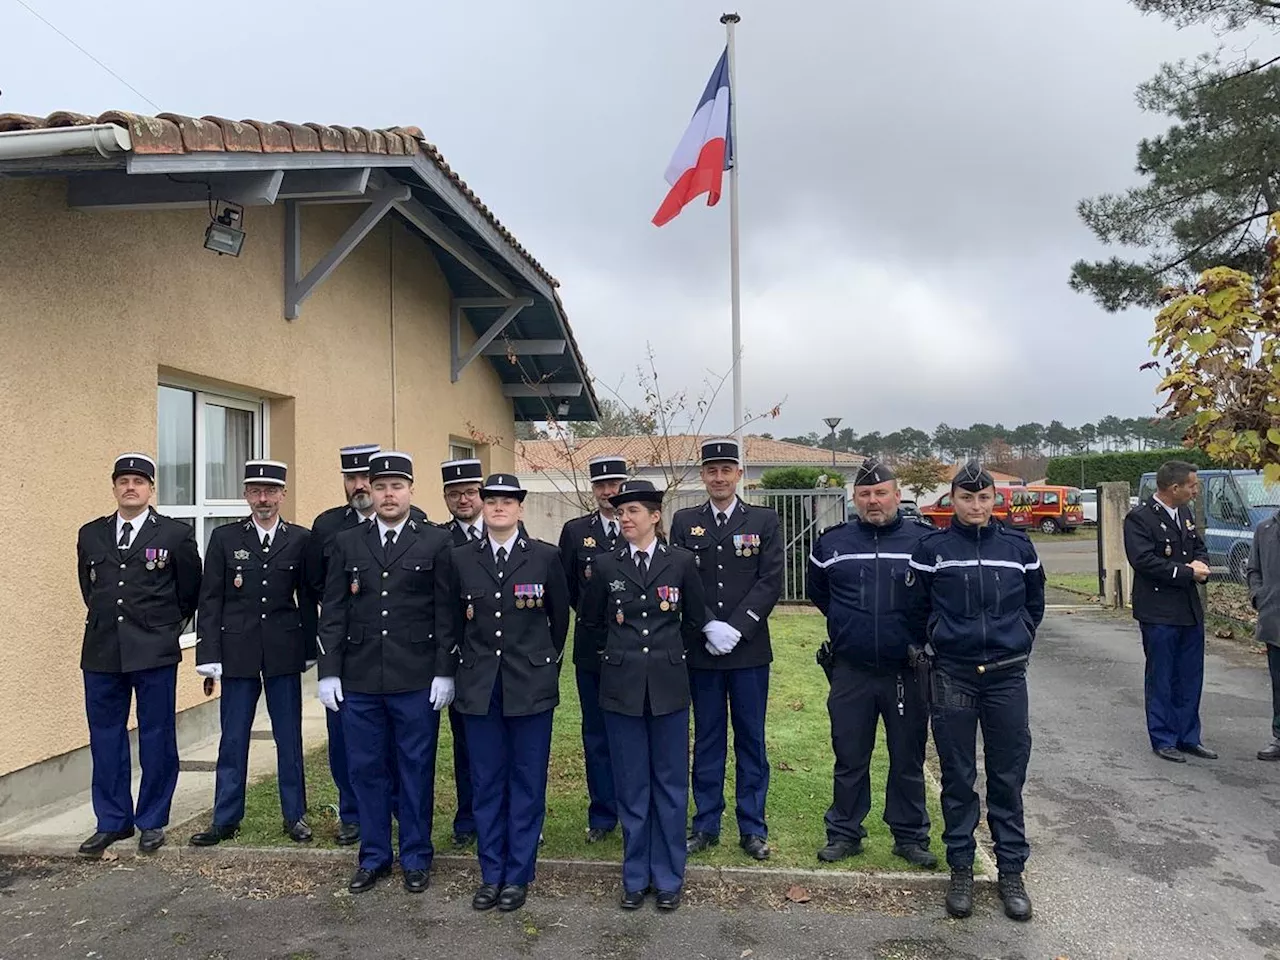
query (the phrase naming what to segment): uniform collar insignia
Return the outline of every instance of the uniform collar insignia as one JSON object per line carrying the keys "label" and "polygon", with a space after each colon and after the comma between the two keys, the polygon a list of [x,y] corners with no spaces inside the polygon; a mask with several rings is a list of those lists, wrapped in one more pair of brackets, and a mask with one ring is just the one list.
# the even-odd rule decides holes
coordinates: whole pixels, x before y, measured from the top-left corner
{"label": "uniform collar insignia", "polygon": [[666,546],[662,544],[658,544],[658,551],[664,554],[667,552]]}
{"label": "uniform collar insignia", "polygon": [[518,540],[518,546],[522,549],[527,549],[527,542],[522,538]]}

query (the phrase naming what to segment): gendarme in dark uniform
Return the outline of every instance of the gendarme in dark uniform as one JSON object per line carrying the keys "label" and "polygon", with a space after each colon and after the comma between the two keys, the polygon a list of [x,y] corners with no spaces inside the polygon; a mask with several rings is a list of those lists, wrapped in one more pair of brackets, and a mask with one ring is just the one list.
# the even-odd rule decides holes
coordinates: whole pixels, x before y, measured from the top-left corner
{"label": "gendarme in dark uniform", "polygon": [[315,655],[318,600],[316,586],[307,569],[310,534],[306,527],[289,524],[278,516],[286,492],[287,466],[277,461],[252,460],[245,463],[245,496],[255,516],[243,522],[214,528],[207,550],[197,625],[197,673],[221,683],[219,746],[212,827],[191,837],[193,846],[212,846],[235,835],[244,816],[251,731],[259,698],[264,691],[277,755],[278,784],[285,834],[298,843],[309,841],[313,835],[304,818],[307,809],[301,731],[301,676]]}
{"label": "gendarme in dark uniform", "polygon": [[449,593],[451,578],[451,538],[442,528],[412,519],[409,508],[413,474],[412,459],[405,453],[381,451],[370,459],[370,479],[378,512],[375,522],[341,532],[335,537],[329,559],[319,634],[318,695],[328,709],[343,701],[342,717],[351,777],[361,817],[359,866],[348,888],[354,893],[365,892],[391,870],[391,772],[387,759],[389,749],[397,751],[399,854],[406,889],[416,893],[427,889],[434,851],[432,841],[435,753],[440,711],[452,701],[456,663]]}
{"label": "gendarme in dark uniform", "polygon": [[770,774],[765,746],[765,721],[772,654],[768,618],[783,589],[784,551],[775,510],[745,503],[733,493],[741,476],[739,448],[735,439],[714,439],[702,444],[702,477],[712,497],[727,494],[719,505],[711,500],[699,507],[677,511],[671,526],[671,543],[693,552],[712,620],[706,644],[693,644],[689,656],[695,732],[692,786],[696,811],[689,840],[690,854],[718,843],[724,802],[728,722],[732,716],[735,749],[736,817],[742,848],[756,860],[769,857],[765,808]]}
{"label": "gendarme in dark uniform", "polygon": [[1202,744],[1199,712],[1204,670],[1204,616],[1198,589],[1196,563],[1202,564],[1207,579],[1209,557],[1189,504],[1199,491],[1194,465],[1172,460],[1157,471],[1157,494],[1131,510],[1123,522],[1126,555],[1134,572],[1132,592],[1133,617],[1139,621],[1146,660],[1144,691],[1147,724],[1151,747],[1160,758],[1185,763],[1184,754],[1216,760],[1217,754]]}
{"label": "gendarme in dark uniform", "polygon": [[473,898],[473,908],[511,911],[522,906],[535,873],[536,857],[546,809],[545,800],[554,708],[558,705],[560,664],[568,631],[570,612],[567,586],[555,547],[525,536],[519,531],[519,511],[526,494],[512,474],[490,476],[482,487],[487,531],[483,540],[454,547],[451,610],[459,646],[455,705],[466,723],[482,884]]}
{"label": "gendarme in dark uniform", "polygon": [[[141,828],[140,850],[150,853],[162,845],[179,770],[175,722],[177,665],[181,659],[179,639],[184,623],[196,612],[202,567],[192,527],[156,513],[149,505],[154,493],[155,463],[148,455],[128,452],[114,462],[112,482],[119,510],[81,526],[77,540],[78,580],[87,612],[81,657],[92,762],[92,798],[98,830],[80,846],[80,853],[93,857]],[[131,701],[136,697],[142,777],[136,811],[130,789],[131,766],[128,724]]]}
{"label": "gendarme in dark uniform", "polygon": [[[599,697],[600,657],[606,637],[605,631],[592,631],[578,615],[574,632],[573,659],[581,709],[581,729],[589,800],[588,815],[588,842],[598,842],[617,825],[617,813],[607,736]],[[564,524],[559,541],[559,551],[568,584],[570,600],[576,610],[581,611],[581,601],[592,579],[599,556],[613,551],[620,541],[617,515],[605,516],[601,508]],[[593,492],[598,496],[616,493],[618,486],[628,477],[626,460],[618,455],[590,459],[588,467]]]}
{"label": "gendarme in dark uniform", "polygon": [[[322,598],[334,538],[338,533],[374,521],[374,514],[369,485],[369,458],[381,449],[375,444],[343,446],[340,450],[340,464],[347,504],[327,509],[315,518],[311,526],[308,565],[317,581],[317,588]],[[339,825],[335,841],[342,846],[353,844],[359,840],[359,813],[354,790],[351,785],[340,705],[338,710],[325,712],[328,738],[328,756],[331,774],[338,792]],[[395,753],[390,751],[387,757],[391,770],[393,812],[397,809],[398,778],[395,774]],[[426,513],[412,505],[410,517],[419,523],[427,523]],[[367,509],[357,507],[358,502],[367,504]]]}
{"label": "gendarme in dark uniform", "polygon": [[615,507],[642,513],[621,518],[625,543],[618,549],[599,556],[581,604],[581,622],[607,637],[601,657],[600,695],[613,763],[616,799],[624,845],[622,908],[638,909],[652,888],[659,910],[676,910],[680,904],[687,854],[684,839],[688,800],[690,682],[687,667],[687,650],[703,642],[702,631],[709,619],[701,582],[689,552],[657,540],[663,492],[645,480],[627,480],[612,500]]}

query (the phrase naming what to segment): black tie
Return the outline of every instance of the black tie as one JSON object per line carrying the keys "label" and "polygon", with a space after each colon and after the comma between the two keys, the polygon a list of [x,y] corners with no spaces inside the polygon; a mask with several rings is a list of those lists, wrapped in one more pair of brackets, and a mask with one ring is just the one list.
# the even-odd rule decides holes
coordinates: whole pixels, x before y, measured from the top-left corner
{"label": "black tie", "polygon": [[611,542],[616,540],[617,532],[617,527],[616,522],[611,520],[608,525],[608,537]]}
{"label": "black tie", "polygon": [[499,547],[496,552],[496,567],[499,579],[504,578],[507,556],[507,552],[505,547]]}
{"label": "black tie", "polygon": [[469,527],[470,533],[470,540],[474,542],[482,539],[478,530],[475,526]]}
{"label": "black tie", "polygon": [[719,527],[723,527],[727,522],[727,514],[722,511],[717,512],[717,523]]}
{"label": "black tie", "polygon": [[122,526],[121,534],[118,545],[120,549],[127,549],[130,543],[132,530],[133,528],[131,523],[126,521]]}
{"label": "black tie", "polygon": [[384,550],[384,554],[389,555],[394,544],[396,534],[393,529],[388,529],[385,533]]}
{"label": "black tie", "polygon": [[264,552],[269,550],[270,542],[269,535],[264,533],[262,540],[262,548]]}
{"label": "black tie", "polygon": [[642,580],[645,578],[647,571],[647,563],[648,557],[647,552],[640,551],[642,552],[637,552],[635,559],[639,574]]}

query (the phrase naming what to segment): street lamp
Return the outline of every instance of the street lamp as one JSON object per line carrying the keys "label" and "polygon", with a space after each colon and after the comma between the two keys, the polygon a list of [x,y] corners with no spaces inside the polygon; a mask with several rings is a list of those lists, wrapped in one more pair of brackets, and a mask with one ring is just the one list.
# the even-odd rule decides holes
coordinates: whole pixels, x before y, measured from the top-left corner
{"label": "street lamp", "polygon": [[836,465],[836,428],[843,418],[838,417],[827,417],[823,421],[829,429],[831,434],[832,467],[834,472]]}

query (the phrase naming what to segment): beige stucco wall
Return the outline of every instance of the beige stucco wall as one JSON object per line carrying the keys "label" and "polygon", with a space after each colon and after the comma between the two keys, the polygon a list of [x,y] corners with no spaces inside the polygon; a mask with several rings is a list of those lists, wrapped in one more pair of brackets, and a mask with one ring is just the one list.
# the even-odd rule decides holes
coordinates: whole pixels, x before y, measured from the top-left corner
{"label": "beige stucco wall", "polygon": [[[304,523],[342,499],[336,448],[346,443],[377,442],[413,453],[419,477],[417,501],[434,519],[444,515],[436,467],[447,455],[449,437],[468,438],[469,424],[510,444],[513,412],[489,363],[473,362],[456,385],[449,381],[448,287],[426,244],[400,224],[384,221],[304,304],[298,320],[282,319],[283,208],[249,208],[244,221],[248,236],[241,258],[219,257],[202,249],[206,211],[76,212],[66,208],[65,182],[0,180],[0,444],[7,463],[0,503],[0,776],[87,743],[78,661],[84,610],[75,581],[74,538],[82,522],[112,512],[109,465],[120,450],[156,451],[157,379],[180,375],[196,384],[229,385],[271,399],[269,455],[292,465],[287,518]],[[363,208],[345,205],[303,208],[304,270],[317,260]],[[179,708],[203,701],[189,651],[179,675]],[[480,450],[489,470],[511,470],[512,454],[498,444]],[[394,325],[395,392],[391,374]]]}

